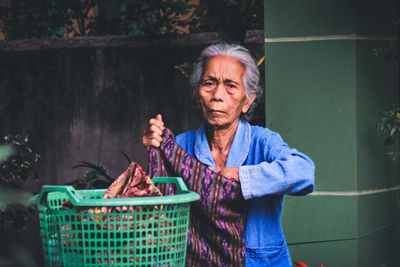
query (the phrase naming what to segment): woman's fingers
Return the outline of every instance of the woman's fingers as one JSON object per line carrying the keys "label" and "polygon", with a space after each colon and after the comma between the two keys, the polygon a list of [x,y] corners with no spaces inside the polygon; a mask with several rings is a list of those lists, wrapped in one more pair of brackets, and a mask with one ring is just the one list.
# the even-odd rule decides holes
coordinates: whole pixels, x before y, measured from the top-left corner
{"label": "woman's fingers", "polygon": [[163,122],[159,120],[156,119],[156,118],[152,118],[149,120],[149,124],[152,125],[156,125],[160,127],[161,127]]}
{"label": "woman's fingers", "polygon": [[231,180],[238,182],[240,182],[239,173],[239,167],[226,167],[220,171],[220,174]]}
{"label": "woman's fingers", "polygon": [[149,150],[150,146],[157,147],[159,147],[162,140],[162,133],[164,129],[164,123],[163,123],[161,114],[157,114],[156,117],[149,120],[149,129],[144,132],[142,140],[143,144],[145,145],[147,150]]}
{"label": "woman's fingers", "polygon": [[161,135],[164,128],[164,122],[163,122],[161,114],[157,114],[155,118],[151,119],[150,126],[154,126],[158,127],[161,131]]}
{"label": "woman's fingers", "polygon": [[148,145],[158,147],[160,144],[162,140],[162,137],[158,136],[152,136],[154,137],[149,137],[148,140]]}
{"label": "woman's fingers", "polygon": [[162,115],[161,114],[157,114],[156,117],[156,119],[162,122]]}
{"label": "woman's fingers", "polygon": [[149,132],[149,133],[159,135],[161,136],[162,134],[162,128],[157,125],[150,125]]}
{"label": "woman's fingers", "polygon": [[162,140],[162,133],[156,133],[154,132],[150,134],[149,139],[156,140],[156,141],[161,142]]}
{"label": "woman's fingers", "polygon": [[149,138],[143,137],[143,144],[147,147],[151,146],[158,147],[160,144],[161,142],[162,141],[154,138]]}
{"label": "woman's fingers", "polygon": [[143,143],[146,147],[147,148],[151,146],[158,147],[159,147],[162,139],[162,137],[158,135],[152,134],[148,135],[144,135],[142,139]]}

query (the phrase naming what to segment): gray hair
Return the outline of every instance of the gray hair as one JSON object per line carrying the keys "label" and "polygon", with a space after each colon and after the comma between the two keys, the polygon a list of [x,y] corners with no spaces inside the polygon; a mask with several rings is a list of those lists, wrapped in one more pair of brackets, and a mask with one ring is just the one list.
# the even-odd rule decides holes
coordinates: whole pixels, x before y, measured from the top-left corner
{"label": "gray hair", "polygon": [[205,67],[209,59],[213,57],[221,55],[225,55],[233,57],[239,61],[245,68],[245,72],[243,76],[243,80],[244,86],[246,93],[246,97],[250,100],[250,95],[255,93],[256,98],[250,107],[246,114],[242,113],[240,116],[241,120],[249,121],[261,95],[262,95],[262,89],[259,83],[259,70],[254,60],[247,49],[239,45],[220,44],[217,44],[206,47],[202,52],[200,56],[195,63],[193,72],[190,78],[190,87],[196,95],[200,86]]}

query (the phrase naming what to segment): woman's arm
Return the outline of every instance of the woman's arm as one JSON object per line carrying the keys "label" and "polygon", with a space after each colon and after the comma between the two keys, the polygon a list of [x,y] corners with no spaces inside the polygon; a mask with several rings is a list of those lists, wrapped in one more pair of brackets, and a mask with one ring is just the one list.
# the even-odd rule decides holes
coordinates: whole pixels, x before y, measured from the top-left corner
{"label": "woman's arm", "polygon": [[265,147],[263,153],[266,160],[260,164],[243,166],[239,167],[239,177],[244,198],[248,199],[260,197],[267,195],[280,195],[284,194],[297,195],[305,195],[311,193],[314,188],[314,176],[315,166],[311,159],[294,149],[289,148],[283,141],[281,137],[276,133],[272,133],[266,141]]}

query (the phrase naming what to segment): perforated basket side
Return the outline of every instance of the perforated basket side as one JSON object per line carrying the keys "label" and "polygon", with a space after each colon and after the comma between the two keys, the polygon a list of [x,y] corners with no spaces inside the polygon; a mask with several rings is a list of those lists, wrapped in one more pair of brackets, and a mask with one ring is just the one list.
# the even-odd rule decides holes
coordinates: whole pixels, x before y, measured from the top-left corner
{"label": "perforated basket side", "polygon": [[40,229],[40,234],[42,242],[43,253],[44,259],[46,266],[63,266],[63,260],[61,247],[60,228],[61,230],[58,212],[61,208],[61,205],[67,198],[66,194],[58,192],[53,193],[48,193],[46,201],[38,204],[39,217]]}

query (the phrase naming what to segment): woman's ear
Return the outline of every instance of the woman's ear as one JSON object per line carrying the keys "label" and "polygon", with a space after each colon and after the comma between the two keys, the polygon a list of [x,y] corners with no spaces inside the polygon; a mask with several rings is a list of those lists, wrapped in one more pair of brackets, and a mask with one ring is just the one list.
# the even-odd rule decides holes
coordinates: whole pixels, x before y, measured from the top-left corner
{"label": "woman's ear", "polygon": [[249,109],[251,105],[252,105],[256,98],[256,94],[255,91],[252,91],[248,98],[246,96],[246,100],[244,104],[242,109],[242,113],[247,113],[247,112]]}

